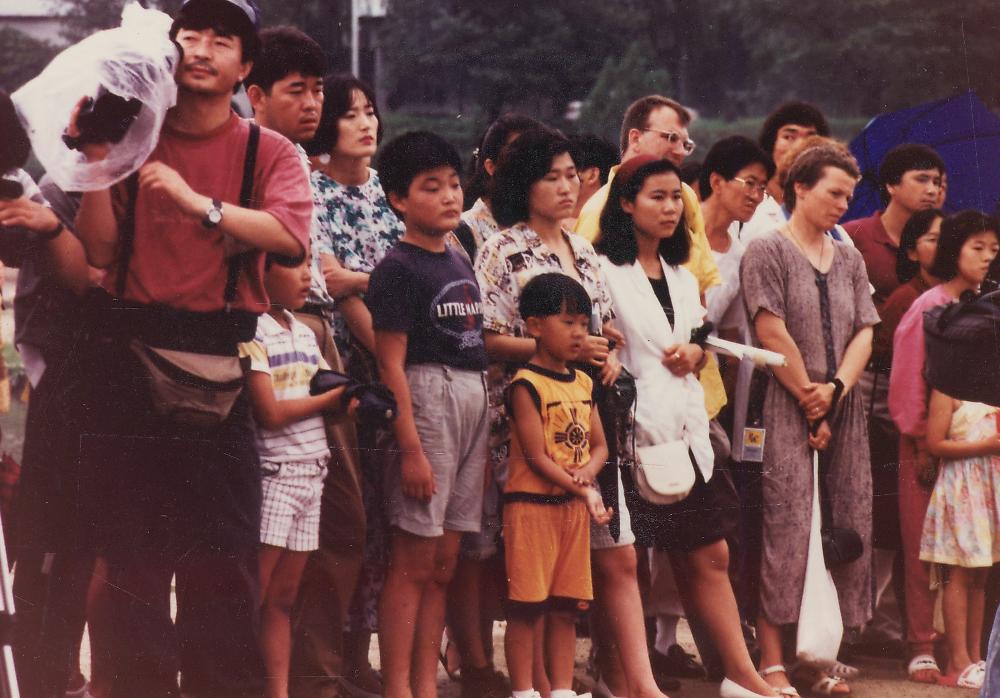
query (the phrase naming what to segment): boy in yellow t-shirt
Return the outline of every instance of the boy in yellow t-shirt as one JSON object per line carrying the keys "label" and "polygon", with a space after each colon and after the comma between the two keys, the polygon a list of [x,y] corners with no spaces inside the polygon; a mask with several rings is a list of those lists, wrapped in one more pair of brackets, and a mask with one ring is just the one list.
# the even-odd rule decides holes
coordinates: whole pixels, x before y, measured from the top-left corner
{"label": "boy in yellow t-shirt", "polygon": [[610,516],[594,483],[608,453],[599,416],[591,397],[592,380],[581,371],[566,365],[578,356],[588,334],[591,300],[581,284],[560,272],[537,275],[523,289],[518,307],[530,334],[538,343],[531,361],[514,376],[507,395],[512,431],[509,478],[504,491],[504,540],[508,581],[506,655],[514,698],[530,698],[534,693],[532,672],[536,631],[545,616],[551,698],[573,698],[572,687],[576,613],[587,609],[593,597],[590,567],[589,519],[606,524]]}

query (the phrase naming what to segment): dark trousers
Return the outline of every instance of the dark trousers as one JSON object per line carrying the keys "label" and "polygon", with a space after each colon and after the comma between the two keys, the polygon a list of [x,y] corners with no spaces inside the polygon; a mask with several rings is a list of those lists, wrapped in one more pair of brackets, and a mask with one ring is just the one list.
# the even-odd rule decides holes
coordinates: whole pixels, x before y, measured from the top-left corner
{"label": "dark trousers", "polygon": [[85,623],[86,596],[95,561],[93,553],[44,553],[22,550],[17,563],[14,590],[17,622],[14,647],[15,663],[21,697],[26,698],[63,698],[73,663],[78,662],[79,644]]}
{"label": "dark trousers", "polygon": [[[242,698],[263,694],[263,667],[258,648],[259,590],[257,560],[260,519],[261,487],[253,424],[245,390],[222,426],[204,432],[180,428],[154,412],[143,370],[122,343],[105,342],[101,359],[89,363],[96,379],[84,401],[86,426],[80,445],[85,497],[94,504],[97,536],[108,565],[113,627],[114,698],[173,698],[179,695],[177,675],[180,671],[182,692],[197,697]],[[170,583],[176,574],[177,624],[170,622]]]}
{"label": "dark trousers", "polygon": [[12,556],[17,558],[13,588],[17,620],[14,639],[15,664],[21,695],[27,698],[61,698],[65,691],[72,664],[78,661],[79,645],[85,622],[86,596],[95,561],[92,533],[84,515],[78,488],[77,456],[79,432],[65,414],[54,393],[64,365],[56,356],[46,356],[48,368],[32,393],[27,413],[20,488],[15,503],[13,521],[4,521]]}
{"label": "dark trousers", "polygon": [[362,567],[366,530],[365,513],[362,501],[360,477],[354,457],[342,458],[340,452],[334,451],[334,459],[325,483],[322,501],[320,548],[311,555],[302,578],[294,614],[293,647],[289,693],[296,698],[329,698],[337,695],[337,678],[345,672],[344,627]]}

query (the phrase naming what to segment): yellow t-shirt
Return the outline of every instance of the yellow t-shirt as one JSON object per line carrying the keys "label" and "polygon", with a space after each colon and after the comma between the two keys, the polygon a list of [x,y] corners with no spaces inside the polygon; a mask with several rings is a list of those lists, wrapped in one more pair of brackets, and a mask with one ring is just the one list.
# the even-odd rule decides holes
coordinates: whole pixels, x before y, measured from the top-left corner
{"label": "yellow t-shirt", "polygon": [[[700,295],[704,296],[707,289],[722,283],[721,276],[712,254],[705,230],[704,219],[697,196],[692,188],[682,182],[682,195],[686,222],[692,243],[688,262],[684,265],[695,277],[698,282]],[[598,237],[600,216],[608,197],[611,184],[618,169],[617,165],[611,169],[607,183],[592,195],[582,208],[574,231],[592,243]],[[715,356],[710,353],[707,362],[700,375],[700,381],[704,389],[706,409],[709,419],[715,418],[727,402],[725,392]]]}
{"label": "yellow t-shirt", "polygon": [[[530,364],[517,371],[511,382],[509,390],[520,384],[528,388],[536,402],[542,421],[546,455],[567,472],[572,472],[586,465],[590,459],[590,430],[592,403],[592,379],[582,371],[574,369],[568,374],[558,374]],[[563,495],[566,491],[539,475],[529,466],[518,438],[516,429],[512,428],[509,462],[509,474],[505,489],[507,493],[516,492],[547,495]]]}

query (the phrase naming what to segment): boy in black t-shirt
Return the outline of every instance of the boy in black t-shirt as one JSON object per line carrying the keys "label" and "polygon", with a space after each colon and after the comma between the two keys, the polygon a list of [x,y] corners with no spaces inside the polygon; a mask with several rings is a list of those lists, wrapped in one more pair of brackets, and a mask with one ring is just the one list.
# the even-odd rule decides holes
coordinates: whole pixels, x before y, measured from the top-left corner
{"label": "boy in black t-shirt", "polygon": [[480,526],[488,429],[485,372],[487,361],[483,336],[481,299],[475,275],[465,254],[446,243],[446,236],[459,225],[462,201],[459,156],[453,147],[433,133],[407,133],[384,147],[379,164],[380,176],[389,201],[405,222],[407,232],[371,274],[366,300],[372,315],[380,377],[396,396],[400,409],[394,425],[400,459],[386,471],[386,505],[393,530],[389,569],[380,603],[379,618],[384,697],[393,698],[436,694],[436,666],[444,623],[446,589],[453,573],[462,532],[477,532]]}

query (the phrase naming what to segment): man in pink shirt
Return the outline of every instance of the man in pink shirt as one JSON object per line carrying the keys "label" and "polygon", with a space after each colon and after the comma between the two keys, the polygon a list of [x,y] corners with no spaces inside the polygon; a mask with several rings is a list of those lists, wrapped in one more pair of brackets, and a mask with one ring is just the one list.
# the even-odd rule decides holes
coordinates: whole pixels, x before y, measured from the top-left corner
{"label": "man in pink shirt", "polygon": [[[84,193],[76,227],[92,264],[109,269],[104,285],[114,311],[101,314],[102,325],[81,348],[93,381],[82,416],[88,435],[81,440],[81,460],[90,477],[84,497],[93,505],[99,541],[107,558],[115,627],[113,656],[116,672],[112,698],[175,698],[179,671],[185,696],[247,696],[263,694],[263,669],[256,636],[258,606],[257,557],[261,497],[260,468],[254,446],[253,425],[245,389],[221,425],[195,429],[158,414],[146,370],[129,347],[130,343],[217,357],[235,357],[238,343],[254,337],[257,316],[270,307],[262,280],[266,254],[298,261],[307,253],[312,206],[308,179],[293,145],[278,133],[261,128],[258,135],[230,109],[232,92],[249,73],[257,46],[258,11],[250,0],[186,0],[170,32],[184,52],[177,71],[178,101],[168,114],[156,149],[136,176],[113,189]],[[177,626],[170,619],[170,584],[176,577]]]}

